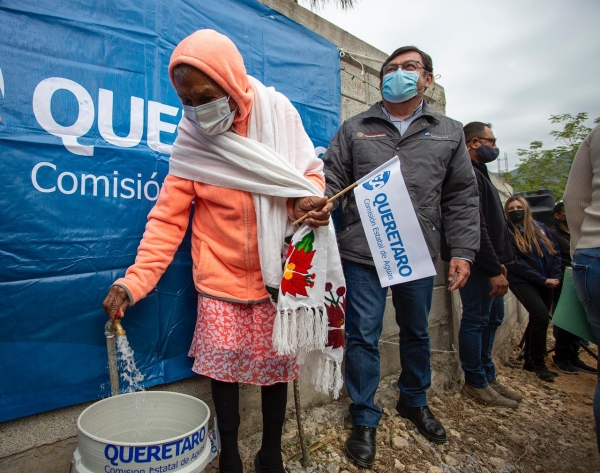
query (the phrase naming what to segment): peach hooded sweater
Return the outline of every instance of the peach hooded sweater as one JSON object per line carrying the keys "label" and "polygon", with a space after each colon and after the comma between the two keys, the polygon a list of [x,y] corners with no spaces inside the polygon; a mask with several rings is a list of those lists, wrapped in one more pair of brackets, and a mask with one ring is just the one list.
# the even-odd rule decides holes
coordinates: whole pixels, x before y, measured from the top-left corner
{"label": "peach hooded sweater", "polygon": [[[164,181],[158,200],[148,216],[148,221],[134,264],[127,270],[126,275],[114,282],[126,289],[132,304],[145,297],[156,285],[170,263],[185,234],[189,221],[193,200],[194,214],[192,222],[192,243],[193,277],[196,289],[202,295],[231,302],[252,303],[268,301],[269,297],[263,282],[259,260],[256,216],[252,196],[247,192],[219,187],[178,177],[168,174]],[[172,55],[169,66],[170,79],[174,85],[173,68],[179,64],[188,64],[204,72],[222,87],[238,106],[232,129],[241,136],[247,136],[247,125],[253,101],[253,91],[249,83],[242,56],[229,38],[212,30],[199,30],[186,38],[177,46]],[[325,186],[325,181],[322,173],[304,174],[322,190]],[[296,120],[297,126],[301,126],[301,120]]]}

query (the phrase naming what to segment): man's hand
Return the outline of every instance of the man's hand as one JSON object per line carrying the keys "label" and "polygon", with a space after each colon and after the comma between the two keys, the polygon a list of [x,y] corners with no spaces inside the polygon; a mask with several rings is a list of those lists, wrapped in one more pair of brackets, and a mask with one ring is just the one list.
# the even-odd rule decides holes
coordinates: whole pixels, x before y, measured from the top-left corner
{"label": "man's hand", "polygon": [[545,281],[544,285],[549,288],[554,289],[560,284],[560,280],[550,278]]}
{"label": "man's hand", "polygon": [[490,283],[491,281],[493,287],[489,295],[493,297],[502,297],[508,292],[509,284],[507,280],[503,274],[501,274],[490,278]]}
{"label": "man's hand", "polygon": [[448,290],[451,291],[461,288],[465,285],[468,278],[470,274],[470,263],[466,260],[457,258],[453,258],[450,262],[450,266],[448,275],[448,279],[449,283]]}
{"label": "man's hand", "polygon": [[502,275],[506,278],[508,277],[508,272],[506,266],[503,264],[501,264]]}
{"label": "man's hand", "polygon": [[130,303],[127,293],[121,286],[110,286],[109,292],[102,304],[104,310],[112,321],[117,317],[116,313],[120,313],[119,317],[124,317],[125,311],[128,307]]}
{"label": "man's hand", "polygon": [[311,197],[298,198],[294,204],[294,216],[298,219],[308,214],[307,218],[304,221],[308,226],[312,227],[325,226],[329,224],[330,212],[332,208],[332,203],[327,202],[327,197],[309,196]]}

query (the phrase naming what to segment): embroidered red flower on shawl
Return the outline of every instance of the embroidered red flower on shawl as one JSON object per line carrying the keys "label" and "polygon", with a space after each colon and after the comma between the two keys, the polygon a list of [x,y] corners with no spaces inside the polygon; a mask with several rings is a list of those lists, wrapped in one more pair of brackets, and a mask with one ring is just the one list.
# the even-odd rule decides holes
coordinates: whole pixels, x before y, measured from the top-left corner
{"label": "embroidered red flower on shawl", "polygon": [[344,329],[332,329],[330,328],[328,332],[328,339],[327,346],[335,349],[337,348],[344,347],[344,341],[345,333]]}
{"label": "embroidered red flower on shawl", "polygon": [[337,288],[334,295],[333,286],[331,283],[326,283],[325,290],[330,293],[324,297],[329,304],[325,304],[327,312],[329,326],[327,347],[339,348],[344,346],[344,338],[345,332],[344,328],[345,318],[346,299],[345,296],[346,291],[345,287],[341,286]]}
{"label": "embroidered red flower on shawl", "polygon": [[312,245],[314,241],[314,233],[310,232],[299,242],[295,245],[290,245],[288,249],[281,286],[281,291],[283,295],[289,294],[293,296],[308,296],[306,289],[314,287],[315,274],[309,272],[312,267],[312,260],[316,250],[312,250]]}

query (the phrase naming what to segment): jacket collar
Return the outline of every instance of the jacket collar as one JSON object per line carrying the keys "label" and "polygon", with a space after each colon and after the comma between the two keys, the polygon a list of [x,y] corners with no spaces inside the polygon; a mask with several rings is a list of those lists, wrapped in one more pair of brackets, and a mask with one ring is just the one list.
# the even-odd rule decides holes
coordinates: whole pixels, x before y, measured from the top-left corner
{"label": "jacket collar", "polygon": [[473,167],[480,171],[483,174],[487,177],[489,178],[489,173],[486,165],[482,163],[478,163],[472,159],[471,160]]}
{"label": "jacket collar", "polygon": [[553,229],[554,228],[563,235],[567,237],[568,238],[570,237],[570,233],[563,230],[559,224],[559,222],[555,219],[552,225]]}
{"label": "jacket collar", "polygon": [[[379,118],[389,121],[389,119],[386,115],[383,110],[383,102],[379,101],[373,105],[365,112],[364,111],[366,117],[370,117]],[[439,122],[443,115],[435,110],[425,101],[423,101],[422,114],[421,116],[428,118],[428,121],[434,121]]]}

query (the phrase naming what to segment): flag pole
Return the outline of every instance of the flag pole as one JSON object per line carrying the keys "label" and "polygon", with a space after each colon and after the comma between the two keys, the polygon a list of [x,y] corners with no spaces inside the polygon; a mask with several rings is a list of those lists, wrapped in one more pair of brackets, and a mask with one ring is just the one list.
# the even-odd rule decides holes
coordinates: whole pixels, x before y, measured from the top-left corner
{"label": "flag pole", "polygon": [[[338,193],[330,198],[327,202],[328,203],[332,202],[345,193],[351,190],[357,186],[358,182],[355,182]],[[305,215],[293,222],[293,225],[299,224],[307,218],[308,213]]]}

